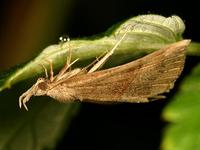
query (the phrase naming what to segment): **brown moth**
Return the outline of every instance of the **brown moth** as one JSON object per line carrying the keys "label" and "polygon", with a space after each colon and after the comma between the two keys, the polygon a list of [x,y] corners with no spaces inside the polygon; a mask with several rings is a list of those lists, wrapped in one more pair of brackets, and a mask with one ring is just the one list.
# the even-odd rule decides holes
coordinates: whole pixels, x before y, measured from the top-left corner
{"label": "brown moth", "polygon": [[175,82],[181,73],[183,69],[185,60],[185,49],[189,44],[191,40],[183,40],[167,46],[144,57],[120,66],[115,67],[108,69],[97,71],[107,60],[113,53],[116,48],[124,38],[126,34],[124,34],[122,38],[117,42],[113,48],[98,61],[90,65],[94,65],[89,70],[88,67],[82,68],[77,68],[73,70],[69,71],[70,66],[78,60],[76,60],[70,64],[71,56],[71,52],[70,52],[65,65],[63,69],[55,76],[53,76],[53,70],[52,63],[50,63],[50,76],[49,80],[46,68],[45,67],[46,78],[39,78],[35,84],[28,90],[20,96],[19,100],[19,104],[20,108],[24,106],[27,111],[28,109],[25,103],[29,101],[31,96],[40,96],[44,95],[49,96],[61,102],[71,102],[76,100],[92,102],[96,103],[115,102],[128,102],[132,103],[147,102],[153,99],[165,98],[161,94],[168,91],[173,88]]}

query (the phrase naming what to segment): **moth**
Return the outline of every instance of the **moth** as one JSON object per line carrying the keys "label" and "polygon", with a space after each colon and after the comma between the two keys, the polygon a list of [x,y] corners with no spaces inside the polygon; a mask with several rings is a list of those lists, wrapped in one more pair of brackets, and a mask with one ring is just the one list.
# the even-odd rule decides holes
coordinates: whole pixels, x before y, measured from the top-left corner
{"label": "moth", "polygon": [[70,71],[70,67],[78,60],[71,62],[71,53],[70,51],[65,65],[55,77],[53,74],[53,66],[51,61],[50,64],[50,79],[48,76],[47,70],[44,66],[46,78],[39,78],[35,84],[29,89],[19,97],[19,106],[21,109],[22,103],[26,110],[28,110],[26,103],[30,100],[31,96],[43,96],[45,95],[51,97],[60,102],[70,102],[78,100],[83,101],[98,103],[115,102],[126,102],[133,103],[148,102],[152,100],[157,99],[164,98],[163,93],[168,92],[172,89],[176,80],[182,72],[184,66],[185,58],[185,49],[189,44],[191,40],[183,40],[167,46],[156,51],[141,58],[123,65],[122,65],[108,69],[97,71],[109,58],[114,52],[117,47],[124,38],[125,33],[120,40],[116,43],[114,47],[99,60],[94,61],[90,66],[93,67],[77,68]]}

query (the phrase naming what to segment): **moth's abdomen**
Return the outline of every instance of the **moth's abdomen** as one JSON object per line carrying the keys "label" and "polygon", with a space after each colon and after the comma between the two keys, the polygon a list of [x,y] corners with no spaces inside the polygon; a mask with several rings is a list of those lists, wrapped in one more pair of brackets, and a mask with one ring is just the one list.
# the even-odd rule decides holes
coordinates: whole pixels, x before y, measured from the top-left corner
{"label": "moth's abdomen", "polygon": [[75,96],[74,95],[74,90],[70,88],[68,88],[62,84],[62,85],[57,86],[53,88],[47,92],[47,95],[55,99],[56,100],[60,101],[61,102],[68,102],[76,100]]}

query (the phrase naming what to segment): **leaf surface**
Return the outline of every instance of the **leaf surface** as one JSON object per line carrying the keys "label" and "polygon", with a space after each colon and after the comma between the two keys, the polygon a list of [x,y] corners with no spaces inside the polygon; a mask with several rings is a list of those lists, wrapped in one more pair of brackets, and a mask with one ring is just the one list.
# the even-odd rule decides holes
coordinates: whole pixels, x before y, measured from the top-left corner
{"label": "leaf surface", "polygon": [[170,103],[165,109],[163,113],[164,119],[170,122],[170,123],[166,129],[165,132],[163,141],[162,146],[164,150],[198,150],[200,146],[200,127],[199,129],[200,123],[200,77],[200,63],[192,72],[183,82],[181,85],[180,90],[174,97],[171,101]]}

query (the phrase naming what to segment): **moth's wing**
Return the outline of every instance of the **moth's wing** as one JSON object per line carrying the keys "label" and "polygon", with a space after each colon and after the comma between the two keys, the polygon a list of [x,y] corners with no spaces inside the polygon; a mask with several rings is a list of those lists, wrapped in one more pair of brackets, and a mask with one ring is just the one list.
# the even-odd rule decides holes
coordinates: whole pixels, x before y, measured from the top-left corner
{"label": "moth's wing", "polygon": [[185,57],[185,47],[189,44],[190,40],[185,40],[168,46],[144,57],[135,61],[128,63],[124,65],[108,69],[87,74],[74,77],[61,84],[61,85],[74,90],[74,95],[77,99],[95,102],[107,102],[111,101],[124,102],[146,102],[150,98],[157,98],[161,94],[170,90],[174,85],[174,83],[179,76],[182,71],[184,65]]}

